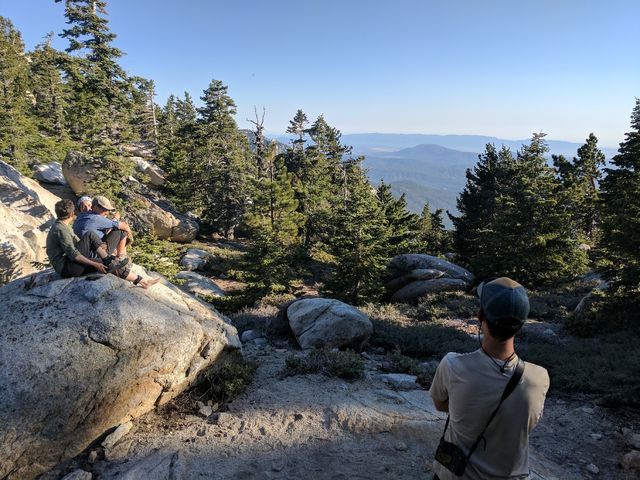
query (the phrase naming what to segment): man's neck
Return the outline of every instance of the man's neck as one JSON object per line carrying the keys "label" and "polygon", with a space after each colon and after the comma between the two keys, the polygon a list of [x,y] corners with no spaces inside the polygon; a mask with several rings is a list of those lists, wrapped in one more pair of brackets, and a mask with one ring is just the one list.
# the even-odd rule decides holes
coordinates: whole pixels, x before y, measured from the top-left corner
{"label": "man's neck", "polygon": [[69,225],[73,219],[73,217],[69,217],[64,219],[59,219],[60,222],[66,224],[64,225]]}
{"label": "man's neck", "polygon": [[506,360],[512,356],[514,352],[514,339],[512,338],[505,341],[501,341],[491,337],[492,336],[484,334],[482,343],[482,347],[491,357],[502,360]]}

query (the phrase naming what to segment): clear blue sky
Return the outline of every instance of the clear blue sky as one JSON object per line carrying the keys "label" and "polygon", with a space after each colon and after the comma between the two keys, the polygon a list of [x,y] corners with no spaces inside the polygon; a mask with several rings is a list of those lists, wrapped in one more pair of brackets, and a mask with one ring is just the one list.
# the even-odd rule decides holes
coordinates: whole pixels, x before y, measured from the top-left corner
{"label": "clear blue sky", "polygon": [[[527,139],[532,132],[545,131],[550,138],[582,142],[592,130],[604,146],[617,146],[629,129],[629,118],[636,96],[640,96],[640,0],[436,0],[109,0],[108,7],[111,30],[119,36],[114,43],[126,53],[121,63],[128,72],[156,80],[159,104],[171,93],[190,92],[196,99],[212,78],[223,80],[238,106],[238,124],[249,129],[254,106],[267,109],[265,126],[269,132],[282,132],[299,107],[312,119],[323,113],[328,122],[345,133],[368,132],[480,134],[512,139]],[[21,32],[29,50],[49,31],[60,33],[64,27],[64,4],[48,0],[0,0],[0,15],[10,18]],[[64,49],[67,43],[59,37],[53,45]]]}

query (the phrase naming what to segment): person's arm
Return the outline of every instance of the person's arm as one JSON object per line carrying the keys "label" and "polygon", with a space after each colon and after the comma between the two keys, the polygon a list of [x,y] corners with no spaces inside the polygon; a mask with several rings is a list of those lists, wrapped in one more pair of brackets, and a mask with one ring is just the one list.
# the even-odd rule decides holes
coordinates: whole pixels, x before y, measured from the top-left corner
{"label": "person's arm", "polygon": [[98,271],[102,273],[107,273],[106,266],[101,262],[95,261],[88,258],[84,256],[78,252],[78,253],[73,259],[75,262],[90,266],[94,268]]}
{"label": "person's arm", "polygon": [[126,232],[129,234],[131,234],[131,230],[129,225],[127,223],[123,222],[119,221],[121,222],[118,222],[118,226],[115,228],[117,228]]}
{"label": "person's arm", "polygon": [[449,396],[448,389],[449,367],[446,355],[439,364],[436,370],[429,392],[433,400],[435,406],[438,411],[447,412],[449,411]]}

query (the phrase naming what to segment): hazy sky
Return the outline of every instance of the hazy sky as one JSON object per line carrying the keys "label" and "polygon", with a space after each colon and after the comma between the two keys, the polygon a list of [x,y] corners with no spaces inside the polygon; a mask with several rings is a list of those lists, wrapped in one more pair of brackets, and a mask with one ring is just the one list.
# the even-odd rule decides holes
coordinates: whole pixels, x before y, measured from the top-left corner
{"label": "hazy sky", "polygon": [[[328,122],[345,133],[368,132],[479,134],[520,140],[542,130],[551,138],[582,142],[593,131],[603,146],[617,146],[629,129],[629,117],[640,88],[640,0],[467,0],[110,0],[108,4],[110,27],[118,36],[114,44],[127,54],[120,62],[129,73],[155,79],[159,104],[171,93],[189,92],[197,99],[213,78],[224,81],[237,105],[239,127],[249,128],[254,106],[267,109],[265,125],[268,131],[282,133],[299,107],[312,119],[323,113]],[[0,0],[0,15],[10,18],[21,32],[29,50],[48,32],[60,33],[64,27],[64,5],[50,0]],[[54,46],[66,49],[66,41],[57,37]]]}

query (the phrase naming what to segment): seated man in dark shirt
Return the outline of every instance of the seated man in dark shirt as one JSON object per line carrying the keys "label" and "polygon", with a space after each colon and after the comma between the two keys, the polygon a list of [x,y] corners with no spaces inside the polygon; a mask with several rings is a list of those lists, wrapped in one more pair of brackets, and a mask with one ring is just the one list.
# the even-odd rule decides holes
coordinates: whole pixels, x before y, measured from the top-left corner
{"label": "seated man in dark shirt", "polygon": [[[73,221],[75,210],[73,202],[69,200],[61,200],[55,204],[55,211],[58,218],[48,233],[46,245],[47,254],[56,272],[64,278],[76,277],[93,272],[112,273],[119,277],[127,280],[146,289],[159,282],[161,278],[145,278],[130,272],[128,258],[118,259],[112,255],[108,255],[103,242],[95,231],[89,230],[79,239],[73,232],[69,224]],[[96,261],[91,258],[93,253],[100,259]]]}
{"label": "seated man in dark shirt", "polygon": [[94,231],[102,242],[106,243],[108,252],[122,258],[126,256],[126,248],[127,238],[131,236],[131,230],[128,224],[119,220],[119,216],[116,211],[114,219],[107,218],[111,212],[115,212],[115,209],[109,200],[103,196],[96,196],[92,202],[92,209],[87,212],[83,212],[79,214],[73,226],[74,233],[80,238],[89,231]]}
{"label": "seated man in dark shirt", "polygon": [[88,231],[80,239],[74,234],[69,225],[74,217],[74,203],[69,200],[61,200],[55,204],[55,209],[57,220],[51,228],[47,236],[46,249],[50,261],[56,272],[64,278],[75,277],[92,272],[99,272],[104,273],[111,272],[123,267],[129,260],[118,261],[114,256],[109,256],[101,240],[94,231]]}

